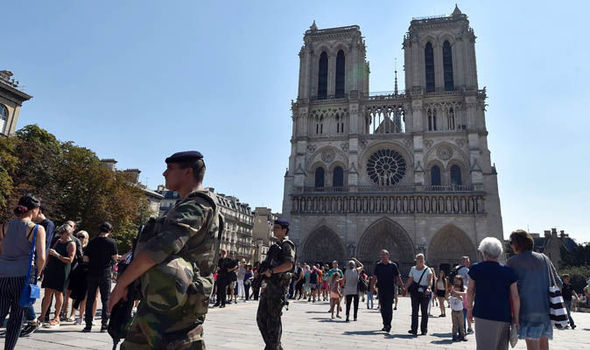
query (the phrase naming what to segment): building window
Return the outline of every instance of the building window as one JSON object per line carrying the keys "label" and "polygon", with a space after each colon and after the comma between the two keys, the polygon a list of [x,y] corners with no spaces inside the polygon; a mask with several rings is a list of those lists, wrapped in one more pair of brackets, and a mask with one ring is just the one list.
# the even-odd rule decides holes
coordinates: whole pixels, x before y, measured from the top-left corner
{"label": "building window", "polygon": [[335,94],[337,98],[344,97],[345,93],[345,56],[343,51],[339,50],[337,55],[336,62],[336,73],[335,90]]}
{"label": "building window", "polygon": [[427,115],[428,117],[428,130],[431,131],[436,131],[437,129],[437,122],[436,120],[437,118],[435,109],[428,109]]}
{"label": "building window", "polygon": [[424,53],[425,57],[425,62],[426,84],[426,92],[431,92],[435,91],[435,82],[434,63],[434,59],[432,43],[428,42],[425,47]]}
{"label": "building window", "polygon": [[441,174],[440,167],[435,165],[435,166],[432,167],[430,172],[431,178],[431,185],[434,186],[440,186],[441,184]]}
{"label": "building window", "polygon": [[447,119],[448,121],[448,130],[455,130],[455,116],[454,109],[451,107],[448,111]]}
{"label": "building window", "polygon": [[3,133],[8,134],[8,130],[5,130],[8,120],[8,111],[6,107],[4,105],[0,104],[0,133]]}
{"label": "building window", "polygon": [[344,179],[343,168],[339,166],[338,166],[334,168],[333,173],[333,187],[343,187],[344,185]]}
{"label": "building window", "polygon": [[327,97],[328,70],[328,57],[326,52],[322,52],[320,56],[319,62],[318,81],[318,91],[317,95],[318,99],[326,99]]}
{"label": "building window", "polygon": [[444,82],[446,91],[450,91],[454,90],[453,70],[452,57],[452,48],[449,41],[445,41],[443,45],[443,60]]}
{"label": "building window", "polygon": [[406,169],[406,163],[404,158],[399,153],[394,150],[388,149],[383,149],[377,151],[370,156],[367,165],[367,172],[372,181],[376,184],[382,186],[392,186],[396,184],[404,177]]}
{"label": "building window", "polygon": [[461,170],[459,166],[457,165],[452,165],[450,171],[451,181],[451,185],[462,185],[462,181]]}
{"label": "building window", "polygon": [[338,115],[336,115],[335,120],[336,120],[337,130],[336,130],[338,134],[343,133],[344,133],[344,126],[343,117]]}
{"label": "building window", "polygon": [[323,188],[324,186],[324,170],[322,167],[318,167],[315,171],[315,188]]}

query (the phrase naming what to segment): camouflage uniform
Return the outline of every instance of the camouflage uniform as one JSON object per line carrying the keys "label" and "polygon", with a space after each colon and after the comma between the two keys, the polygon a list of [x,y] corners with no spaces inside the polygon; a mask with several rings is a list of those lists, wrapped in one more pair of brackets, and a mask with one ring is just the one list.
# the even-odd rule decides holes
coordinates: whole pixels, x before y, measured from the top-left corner
{"label": "camouflage uniform", "polygon": [[[265,350],[281,350],[281,338],[282,328],[281,321],[282,309],[286,300],[291,272],[273,274],[270,278],[266,278],[266,287],[260,298],[257,314],[257,323],[264,341],[266,345]],[[281,242],[276,243],[270,248],[266,259],[264,263],[273,268],[287,262],[295,263],[295,245],[290,241],[286,239]]]}
{"label": "camouflage uniform", "polygon": [[195,191],[179,201],[161,218],[150,221],[142,233],[138,245],[138,251],[147,252],[157,264],[140,277],[140,304],[121,349],[205,349],[203,338],[203,324],[214,282],[211,274],[219,245],[219,237],[223,229],[223,219],[218,211],[216,201],[205,191]]}

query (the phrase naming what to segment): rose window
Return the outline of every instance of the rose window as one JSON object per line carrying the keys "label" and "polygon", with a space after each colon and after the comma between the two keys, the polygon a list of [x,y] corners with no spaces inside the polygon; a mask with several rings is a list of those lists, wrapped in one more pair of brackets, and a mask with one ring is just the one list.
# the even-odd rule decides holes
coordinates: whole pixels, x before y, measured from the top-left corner
{"label": "rose window", "polygon": [[406,169],[406,163],[403,157],[396,151],[389,149],[384,149],[376,152],[371,155],[367,163],[367,172],[372,181],[378,185],[383,186],[391,186],[396,184],[404,177]]}

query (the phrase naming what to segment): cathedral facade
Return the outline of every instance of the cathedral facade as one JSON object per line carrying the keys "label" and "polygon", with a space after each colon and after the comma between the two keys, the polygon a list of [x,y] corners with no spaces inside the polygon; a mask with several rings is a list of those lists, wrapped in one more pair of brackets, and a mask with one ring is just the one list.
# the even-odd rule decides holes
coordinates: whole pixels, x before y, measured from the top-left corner
{"label": "cathedral facade", "polygon": [[289,166],[285,178],[283,213],[291,222],[290,237],[298,246],[298,261],[316,262],[342,261],[354,256],[371,268],[381,249],[389,249],[392,258],[405,272],[413,265],[415,254],[423,252],[430,267],[447,269],[464,255],[479,261],[476,247],[484,237],[494,236],[502,240],[502,223],[496,171],[490,160],[485,119],[486,92],[478,87],[475,51],[475,36],[466,15],[457,8],[451,15],[413,19],[403,41],[406,91],[398,91],[396,71],[395,91],[385,94],[372,94],[369,90],[369,70],[363,38],[359,26],[320,29],[314,24],[306,32],[300,54],[298,99],[291,104],[293,125]]}

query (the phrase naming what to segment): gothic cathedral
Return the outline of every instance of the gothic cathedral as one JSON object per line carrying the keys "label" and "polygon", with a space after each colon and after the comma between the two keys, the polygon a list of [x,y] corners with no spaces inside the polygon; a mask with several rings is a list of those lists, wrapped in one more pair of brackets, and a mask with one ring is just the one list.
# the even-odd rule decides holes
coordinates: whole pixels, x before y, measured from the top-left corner
{"label": "gothic cathedral", "polygon": [[313,263],[348,259],[354,255],[371,269],[381,249],[387,249],[402,271],[407,271],[414,263],[415,254],[423,252],[430,267],[447,269],[466,254],[474,261],[480,260],[477,250],[478,243],[487,236],[503,237],[501,213],[496,171],[490,160],[485,120],[486,92],[478,87],[475,51],[475,36],[466,15],[456,8],[452,15],[413,19],[403,41],[406,91],[398,91],[396,76],[395,91],[387,94],[371,94],[369,90],[369,65],[366,59],[365,45],[359,26],[320,29],[314,24],[304,33],[304,45],[299,53],[300,61],[298,97],[292,104],[293,131],[288,169],[285,178],[283,213],[291,222],[290,236],[298,248],[298,260]]}

